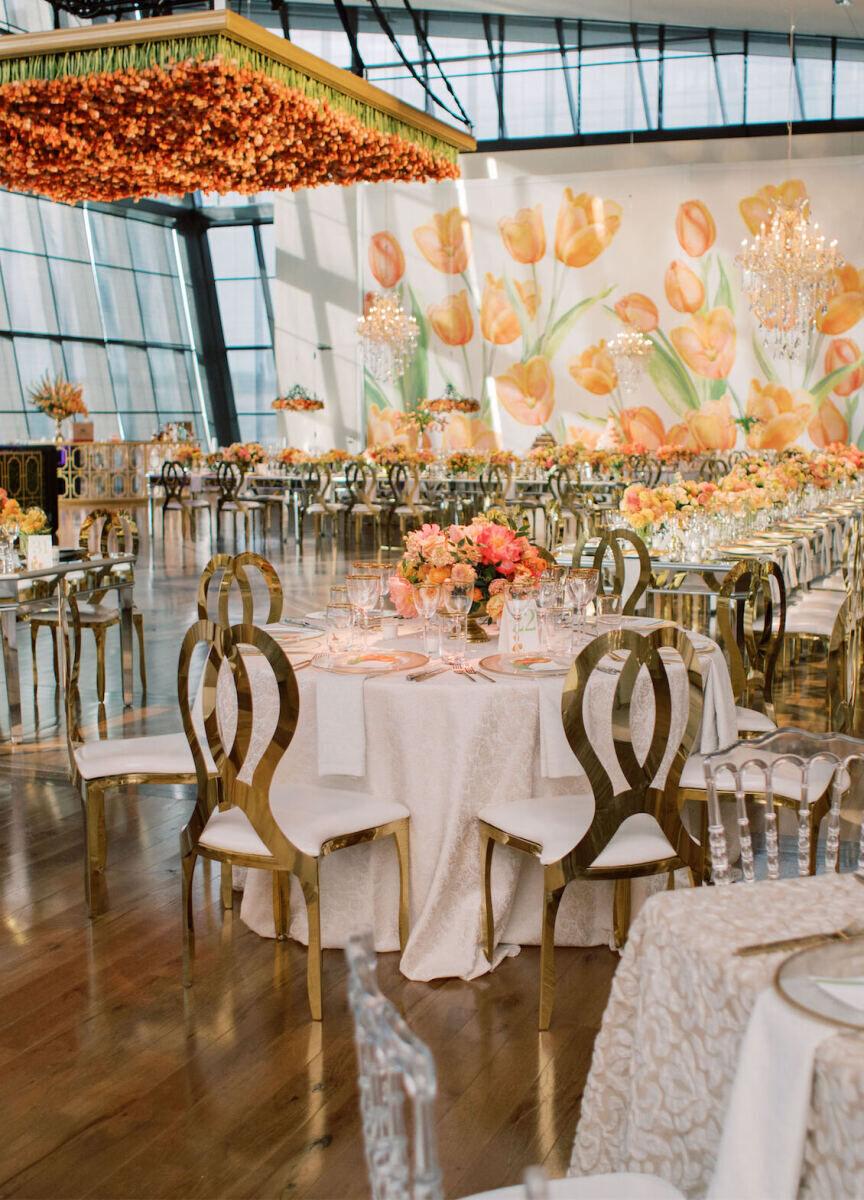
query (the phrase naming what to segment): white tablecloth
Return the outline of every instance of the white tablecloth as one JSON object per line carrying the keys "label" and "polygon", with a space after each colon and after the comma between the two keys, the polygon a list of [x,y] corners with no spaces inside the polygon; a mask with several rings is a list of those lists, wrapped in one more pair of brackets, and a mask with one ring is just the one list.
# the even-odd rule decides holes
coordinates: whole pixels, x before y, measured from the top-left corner
{"label": "white tablecloth", "polygon": [[[655,1173],[693,1197],[704,1196],[710,1184],[742,1041],[756,997],[769,985],[785,952],[746,957],[734,957],[734,949],[747,944],[842,927],[860,917],[864,888],[849,874],[685,891],[653,897],[633,924],[597,1039],[569,1170],[577,1176],[624,1170]],[[864,1038],[839,1032],[816,1047],[812,1094],[799,1196],[823,1198],[864,1194]]]}
{"label": "white tablecloth", "polygon": [[[534,680],[499,677],[494,685],[448,674],[414,684],[400,674],[370,679],[364,685],[365,732],[365,776],[320,777],[315,699],[320,672],[308,667],[299,672],[300,714],[295,738],[277,770],[276,781],[301,781],[366,791],[404,803],[411,810],[411,934],[400,968],[407,977],[420,980],[454,976],[470,979],[489,971],[480,940],[481,873],[476,813],[493,801],[565,793],[573,789],[569,778],[544,778],[540,767],[538,685]],[[321,867],[323,945],[340,948],[353,930],[372,926],[378,951],[398,950],[397,921],[398,878],[395,851],[390,838],[381,842],[350,848],[323,860]],[[497,928],[504,943],[499,953],[515,953],[519,944],[539,944],[542,897],[542,869],[524,854],[497,846],[494,859],[493,888]],[[593,880],[569,885],[557,921],[557,942],[569,945],[612,944],[612,883]],[[270,874],[252,871],[248,873],[241,910],[242,920],[263,936],[275,936]],[[714,688],[710,720],[725,730],[734,725],[734,700],[725,670],[726,688]],[[305,908],[298,885],[292,880],[291,937],[307,941]],[[647,894],[665,885],[665,877],[633,882],[634,912]],[[266,739],[273,725],[257,720],[255,733]],[[411,638],[398,638],[398,648],[416,648]],[[610,704],[616,677],[607,676]],[[493,653],[494,641],[479,651]],[[679,668],[682,694],[686,676]],[[724,662],[718,650],[709,657]]]}

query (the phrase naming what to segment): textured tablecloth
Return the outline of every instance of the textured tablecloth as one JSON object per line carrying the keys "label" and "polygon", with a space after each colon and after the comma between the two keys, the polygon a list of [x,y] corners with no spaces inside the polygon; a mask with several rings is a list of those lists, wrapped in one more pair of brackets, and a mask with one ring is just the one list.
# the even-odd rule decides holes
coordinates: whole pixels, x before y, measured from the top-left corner
{"label": "textured tablecloth", "polygon": [[[477,812],[493,801],[571,792],[572,780],[543,777],[540,766],[538,685],[534,680],[499,677],[494,685],[447,673],[423,683],[410,683],[402,674],[368,679],[364,689],[366,740],[365,777],[319,776],[315,695],[319,672],[308,667],[298,672],[300,714],[296,735],[278,769],[274,782],[294,780],[363,791],[404,803],[411,811],[411,933],[401,964],[403,975],[418,980],[455,976],[471,979],[490,970],[481,947],[480,913],[481,875]],[[326,947],[342,947],[352,931],[371,926],[378,951],[398,950],[397,921],[398,872],[391,838],[326,856],[321,865],[322,940]],[[539,944],[543,875],[539,864],[520,852],[496,846],[493,870],[493,891],[497,928],[503,942],[498,957],[515,952],[519,944]],[[612,882],[593,881],[572,883],[564,896],[557,922],[557,941],[567,945],[612,944]],[[275,937],[270,872],[249,871],[240,916],[256,933]],[[291,937],[307,941],[306,908],[296,880],[292,880]],[[720,728],[734,727],[734,702],[729,686],[713,690],[721,705]],[[665,885],[665,877],[633,881],[634,912],[647,895]],[[253,742],[266,743],[273,724],[256,714]],[[606,676],[601,686],[611,702],[616,677]],[[634,730],[634,745],[644,753],[648,739]],[[398,648],[415,648],[410,638],[399,638]],[[676,674],[683,694],[686,676],[680,668]],[[481,649],[494,653],[494,641]]]}
{"label": "textured tablecloth", "polygon": [[[741,958],[733,950],[746,944],[842,927],[861,916],[864,888],[849,874],[674,892],[651,897],[632,926],[595,1045],[569,1172],[577,1176],[618,1170],[656,1173],[694,1198],[705,1195],[712,1176],[725,1113],[750,1012],[760,991],[769,985],[785,952]],[[799,1196],[826,1198],[864,1195],[864,1036],[839,1032],[816,1048],[814,1082]]]}

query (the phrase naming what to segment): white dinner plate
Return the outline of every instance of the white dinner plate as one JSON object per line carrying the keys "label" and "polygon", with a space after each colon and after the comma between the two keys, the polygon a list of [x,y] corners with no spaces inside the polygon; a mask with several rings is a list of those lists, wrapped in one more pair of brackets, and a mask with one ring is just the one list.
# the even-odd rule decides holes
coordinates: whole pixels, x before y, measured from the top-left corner
{"label": "white dinner plate", "polygon": [[336,655],[328,662],[316,660],[313,665],[318,669],[336,673],[355,674],[384,674],[422,667],[429,662],[429,657],[418,652],[402,650],[372,650],[347,652]]}
{"label": "white dinner plate", "polygon": [[[774,982],[781,995],[794,1006],[808,1014],[841,1026],[864,1031],[864,936],[842,941],[834,941],[803,949],[786,958],[777,969]],[[840,998],[848,991],[847,1000]]]}

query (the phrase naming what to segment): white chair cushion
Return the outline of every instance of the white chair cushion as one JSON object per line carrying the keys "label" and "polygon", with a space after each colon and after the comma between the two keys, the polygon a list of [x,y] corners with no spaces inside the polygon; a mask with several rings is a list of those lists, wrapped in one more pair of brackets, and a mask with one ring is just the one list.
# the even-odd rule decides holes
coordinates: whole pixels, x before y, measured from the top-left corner
{"label": "white chair cushion", "polygon": [[78,771],[85,781],[117,775],[129,775],[147,773],[169,775],[194,774],[196,768],[184,733],[101,740],[86,743],[76,749],[74,755]]}
{"label": "white chair cushion", "polygon": [[477,817],[509,835],[541,845],[540,862],[545,865],[558,861],[578,844],[590,826],[594,813],[594,799],[586,779],[583,790],[577,793],[494,803],[480,810]]}
{"label": "white chair cushion", "polygon": [[[275,821],[287,838],[304,854],[318,856],[323,843],[335,837],[352,834],[410,816],[409,810],[399,803],[380,800],[367,793],[299,784],[271,789],[270,803]],[[269,857],[270,853],[255,831],[242,809],[234,807],[224,811],[214,810],[200,838],[201,844],[219,850]]]}
{"label": "white chair cushion", "polygon": [[846,592],[846,586],[842,571],[837,569],[833,574],[813,583],[811,591],[822,590],[842,592]]}
{"label": "white chair cushion", "polygon": [[787,612],[785,627],[785,634],[792,636],[799,634],[810,634],[827,637],[831,635],[838,610],[824,610],[815,606],[809,606],[800,608],[795,607]]}
{"label": "white chair cushion", "polygon": [[668,841],[654,817],[647,813],[635,813],[623,821],[604,850],[595,859],[592,866],[600,868],[612,868],[652,862],[675,856],[677,851]]}
{"label": "white chair cushion", "polygon": [[[683,1194],[671,1184],[655,1176],[623,1172],[615,1174],[606,1174],[550,1180],[547,1185],[549,1200],[683,1200]],[[475,1194],[463,1200],[523,1200],[526,1194],[523,1185],[515,1185]]]}
{"label": "white chair cushion", "polygon": [[755,710],[741,706],[736,706],[736,719],[738,734],[751,732],[762,733],[772,732],[776,728],[776,724],[766,715]]}
{"label": "white chair cushion", "polygon": [[[774,793],[797,802],[800,797],[800,772],[790,764],[782,764],[774,773]],[[680,781],[680,788],[705,791],[705,781],[702,755],[692,755],[685,764]],[[825,762],[814,765],[810,773],[811,780],[810,799],[817,799],[829,783],[833,768]],[[773,762],[779,755],[759,750],[750,744],[745,744],[730,752],[729,758],[741,763],[753,758],[758,758],[767,763]],[[757,768],[751,768],[744,772],[743,782],[746,790],[756,793],[765,792],[765,773]],[[732,780],[725,772],[720,778],[721,790],[726,791],[731,789]]]}

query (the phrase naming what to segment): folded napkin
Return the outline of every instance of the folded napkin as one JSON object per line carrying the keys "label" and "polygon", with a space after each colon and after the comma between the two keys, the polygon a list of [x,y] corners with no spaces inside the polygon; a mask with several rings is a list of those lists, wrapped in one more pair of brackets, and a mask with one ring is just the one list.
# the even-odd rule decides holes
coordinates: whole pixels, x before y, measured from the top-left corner
{"label": "folded napkin", "polygon": [[316,671],[316,696],[319,775],[344,775],[362,777],[365,773],[365,739],[364,676]]}
{"label": "folded napkin", "polygon": [[726,1113],[716,1164],[708,1195],[713,1200],[792,1200],[797,1196],[809,1116],[815,1048],[825,1039],[838,1031],[835,1026],[797,1012],[772,987],[761,992],[752,1011],[742,1045],[737,1070]]}
{"label": "folded napkin", "polygon": [[560,676],[538,676],[540,737],[540,763],[542,777],[552,779],[567,778],[583,774],[582,769],[571,749],[564,732],[561,709],[561,701],[564,679]]}

